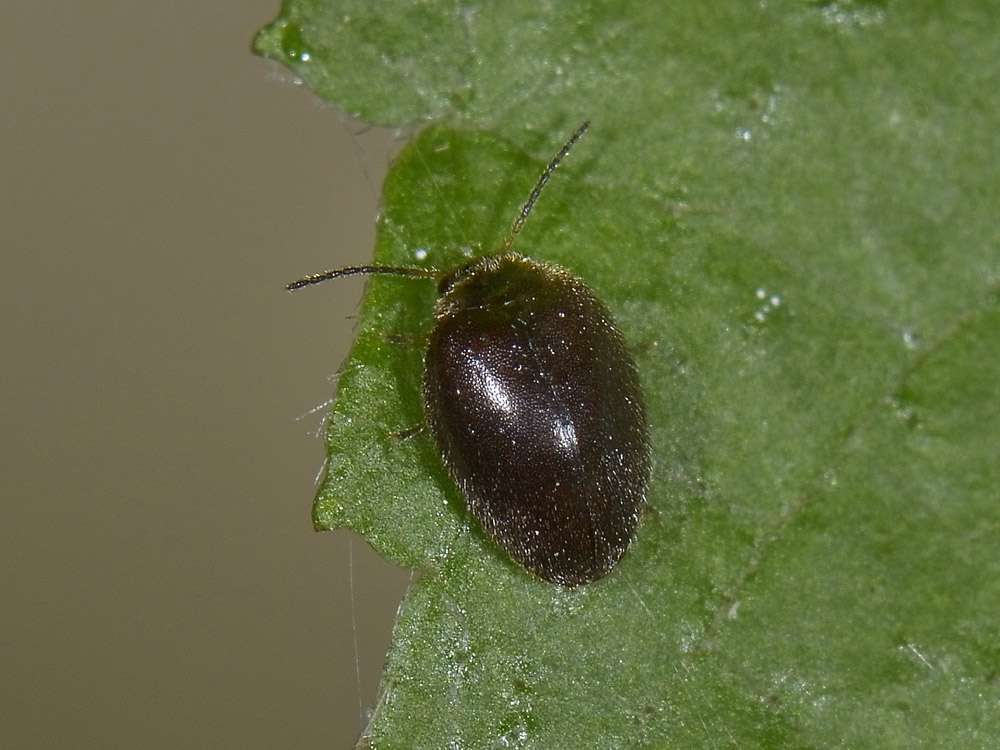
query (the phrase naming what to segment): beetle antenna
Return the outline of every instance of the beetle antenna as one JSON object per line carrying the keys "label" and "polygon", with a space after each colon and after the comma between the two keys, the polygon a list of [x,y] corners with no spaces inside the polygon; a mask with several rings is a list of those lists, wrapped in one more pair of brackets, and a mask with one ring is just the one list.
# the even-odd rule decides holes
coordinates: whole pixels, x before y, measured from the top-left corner
{"label": "beetle antenna", "polygon": [[392,275],[422,278],[438,278],[438,272],[426,269],[411,267],[399,267],[375,265],[366,265],[362,266],[350,266],[329,270],[321,273],[310,275],[286,285],[287,291],[295,291],[304,287],[320,283],[331,279],[356,275]]}
{"label": "beetle antenna", "polygon": [[[329,270],[316,274],[310,275],[286,285],[287,291],[293,291],[332,279],[356,275],[393,275],[420,278],[438,278],[441,272],[413,267],[399,267],[374,265],[350,266]],[[586,132],[590,124],[589,120],[583,122],[549,163],[543,172],[526,202],[520,210],[501,248],[500,254],[509,250],[520,231],[552,174],[582,135]]]}
{"label": "beetle antenna", "polygon": [[534,205],[552,174],[582,135],[586,132],[590,124],[589,119],[581,125],[549,163],[543,172],[525,204],[521,208],[500,251],[502,253],[509,250],[524,224]]}

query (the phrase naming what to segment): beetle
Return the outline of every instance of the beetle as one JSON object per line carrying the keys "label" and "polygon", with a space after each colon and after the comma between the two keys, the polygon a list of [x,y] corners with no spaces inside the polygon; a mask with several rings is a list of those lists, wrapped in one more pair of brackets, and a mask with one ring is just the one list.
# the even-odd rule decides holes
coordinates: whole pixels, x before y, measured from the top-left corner
{"label": "beetle", "polygon": [[444,271],[402,266],[369,265],[344,267],[305,277],[288,285],[289,292],[340,276],[385,274],[438,280],[438,298],[424,361],[423,384],[424,413],[443,462],[485,535],[528,571],[549,582],[572,588],[607,576],[625,552],[636,532],[650,474],[650,445],[642,391],[635,362],[607,307],[582,280],[560,266],[533,260],[512,251],[513,244],[551,175],[590,125],[585,121],[548,164],[517,216],[502,246],[495,252]]}

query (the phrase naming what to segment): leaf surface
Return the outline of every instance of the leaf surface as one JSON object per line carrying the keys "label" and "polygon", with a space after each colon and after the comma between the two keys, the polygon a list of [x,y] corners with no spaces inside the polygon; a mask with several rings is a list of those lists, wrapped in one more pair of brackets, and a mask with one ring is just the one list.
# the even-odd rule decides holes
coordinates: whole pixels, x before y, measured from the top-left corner
{"label": "leaf surface", "polygon": [[648,512],[632,548],[609,578],[569,591],[532,578],[485,540],[444,469],[428,433],[399,442],[391,435],[422,422],[420,337],[432,327],[434,282],[373,277],[330,421],[328,473],[314,509],[318,528],[352,527],[391,560],[422,572],[401,610],[368,740],[373,747],[661,748],[986,747],[1000,744],[1000,293],[1000,179],[1000,30],[990,2],[573,3],[331,2],[286,0],[278,19],[259,33],[254,49],[287,64],[320,96],[372,123],[396,126],[430,122],[401,153],[385,185],[376,251],[378,262],[444,268],[497,248],[547,160],[584,118],[594,124],[547,186],[514,249],[568,267],[602,295],[635,348],[652,427],[654,467]]}

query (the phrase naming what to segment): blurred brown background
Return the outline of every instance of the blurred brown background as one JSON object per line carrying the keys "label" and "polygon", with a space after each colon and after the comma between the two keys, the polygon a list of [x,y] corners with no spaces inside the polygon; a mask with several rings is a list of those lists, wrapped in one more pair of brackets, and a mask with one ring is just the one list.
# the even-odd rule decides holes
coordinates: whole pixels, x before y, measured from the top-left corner
{"label": "blurred brown background", "polygon": [[331,396],[331,378],[345,355],[362,286],[357,279],[291,297],[281,286],[299,275],[370,258],[380,186],[398,140],[393,133],[365,130],[322,105],[283,71],[249,53],[252,33],[278,13],[279,1],[134,3],[106,0],[75,4],[43,1],[6,7],[0,30],[0,248],[3,254],[0,380],[0,555],[4,593],[0,607],[0,736],[9,748],[343,748],[352,746],[360,727],[360,709],[372,703],[396,608],[410,576],[381,561],[349,532],[313,533],[309,508],[322,458],[321,413],[296,419]]}

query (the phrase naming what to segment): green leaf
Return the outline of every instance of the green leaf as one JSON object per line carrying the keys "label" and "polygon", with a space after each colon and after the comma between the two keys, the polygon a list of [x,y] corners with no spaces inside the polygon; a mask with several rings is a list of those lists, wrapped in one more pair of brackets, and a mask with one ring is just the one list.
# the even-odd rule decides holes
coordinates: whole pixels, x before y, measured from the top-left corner
{"label": "green leaf", "polygon": [[594,124],[550,182],[516,244],[518,252],[569,267],[605,299],[636,351],[652,427],[654,465],[650,505],[632,549],[608,578],[570,591],[533,579],[487,542],[443,468],[430,436],[392,437],[422,420],[420,338],[432,326],[433,282],[374,277],[330,421],[328,475],[314,507],[318,528],[354,528],[387,557],[422,572],[401,610],[368,740],[373,747],[674,748],[730,747],[979,748],[1000,745],[1000,226],[1000,32],[993,3],[787,2],[564,3],[330,2],[286,0],[278,19],[258,34],[254,49],[286,64],[322,97],[376,124],[431,122],[400,155],[386,183],[375,256],[381,262],[443,268],[498,247],[546,161],[584,118]]}

